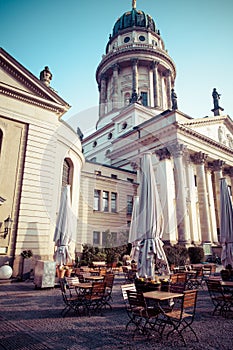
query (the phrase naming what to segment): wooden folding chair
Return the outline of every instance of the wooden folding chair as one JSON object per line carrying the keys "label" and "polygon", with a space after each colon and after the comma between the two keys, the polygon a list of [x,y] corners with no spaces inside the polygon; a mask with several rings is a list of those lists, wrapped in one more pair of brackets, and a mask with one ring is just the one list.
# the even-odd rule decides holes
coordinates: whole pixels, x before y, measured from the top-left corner
{"label": "wooden folding chair", "polygon": [[84,297],[84,301],[87,312],[90,317],[92,312],[100,312],[102,316],[102,309],[104,305],[104,297],[105,293],[106,283],[102,282],[94,282],[92,285],[92,287],[89,294],[85,294]]}
{"label": "wooden folding chair", "polygon": [[233,299],[232,295],[224,293],[224,289],[221,285],[221,283],[219,280],[215,280],[207,279],[206,282],[209,294],[211,299],[214,306],[214,309],[212,313],[214,316],[216,312],[217,313],[226,317],[228,311],[230,311],[233,305]]}
{"label": "wooden folding chair", "polygon": [[110,303],[110,300],[112,300],[112,292],[114,281],[115,275],[112,273],[107,273],[105,276],[103,281],[106,285],[105,292],[104,296],[103,303],[105,307],[108,306],[112,309],[112,307]]}
{"label": "wooden folding chair", "polygon": [[189,329],[195,336],[195,337],[198,342],[198,338],[193,328],[192,329],[192,324],[194,320],[196,308],[197,296],[198,290],[185,290],[182,299],[182,303],[178,304],[170,311],[164,313],[164,323],[171,326],[172,330],[167,333],[167,338],[172,334],[176,332],[178,333],[185,345],[187,345],[183,334],[184,331]]}
{"label": "wooden folding chair", "polygon": [[70,288],[69,287],[65,279],[60,279],[60,287],[64,304],[65,304],[65,306],[61,313],[64,318],[70,310],[73,310],[76,314],[80,314],[80,310],[82,307],[83,306],[82,301],[83,298],[79,296],[75,293],[75,295],[72,295],[72,289]]}
{"label": "wooden folding chair", "polygon": [[161,312],[160,308],[154,307],[148,307],[148,306],[142,292],[127,290],[128,300],[129,304],[129,308],[131,315],[131,321],[135,326],[135,330],[133,336],[138,332],[139,333],[149,336],[151,331],[156,329],[156,330],[161,337],[164,327],[163,325],[161,329],[161,324],[158,319],[158,316]]}
{"label": "wooden folding chair", "polygon": [[131,311],[128,299],[127,290],[134,291],[136,291],[136,287],[134,283],[130,283],[132,284],[127,284],[121,285],[121,289],[124,302],[127,314],[128,314],[129,320],[127,324],[126,325],[126,330],[131,322],[132,323],[133,323]]}

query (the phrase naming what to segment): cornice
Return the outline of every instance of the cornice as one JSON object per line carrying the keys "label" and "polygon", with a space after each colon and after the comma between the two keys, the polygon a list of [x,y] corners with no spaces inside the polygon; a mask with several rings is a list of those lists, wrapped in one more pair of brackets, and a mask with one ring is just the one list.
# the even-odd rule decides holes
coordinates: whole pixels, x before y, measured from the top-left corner
{"label": "cornice", "polygon": [[179,124],[177,121],[176,125],[177,129],[181,130],[183,132],[193,136],[198,139],[207,143],[210,145],[222,150],[227,153],[232,155],[233,151],[228,147],[202,134],[197,132],[190,128],[189,128],[185,125]]}
{"label": "cornice", "polygon": [[49,102],[61,104],[61,109],[68,110],[71,106],[66,102],[50,87],[48,87],[44,84],[35,76],[23,66],[18,62],[2,48],[0,48],[0,67],[17,81],[28,90],[29,90],[34,94],[41,98],[45,99]]}
{"label": "cornice", "polygon": [[0,81],[0,94],[2,94],[8,97],[19,100],[28,104],[35,105],[41,108],[43,108],[54,112],[60,115],[62,112],[62,114],[68,110],[64,107],[66,106],[61,106],[51,101],[45,100],[39,97],[30,94],[25,91],[20,90],[4,84],[3,85]]}
{"label": "cornice", "polygon": [[[154,49],[154,47],[147,44],[138,44],[130,45],[126,46],[128,47],[120,48],[116,49],[115,51],[108,54],[104,57],[98,66],[96,72],[96,79],[98,83],[100,78],[99,75],[101,74],[105,74],[105,70],[104,72],[102,71],[104,66],[108,65],[109,62],[112,66],[114,58],[119,60],[121,57],[125,57],[127,53],[128,54],[138,57],[139,61],[141,60],[138,56],[138,55],[140,51],[142,55],[150,55],[150,59],[152,62],[155,58],[157,59],[158,57],[168,62],[171,66],[173,70],[173,75],[175,80],[176,76],[176,69],[175,64],[168,54],[162,50],[158,48]],[[150,60],[146,56],[142,59],[145,60]],[[128,60],[127,56],[125,59],[126,61]],[[119,64],[122,62],[118,62]]]}
{"label": "cornice", "polygon": [[215,124],[219,124],[219,122],[226,122],[226,123],[232,130],[233,132],[233,122],[229,116],[228,115],[224,115],[224,116],[211,117],[198,119],[192,119],[192,121],[183,123],[183,125],[188,126],[198,126],[203,124],[204,125]]}

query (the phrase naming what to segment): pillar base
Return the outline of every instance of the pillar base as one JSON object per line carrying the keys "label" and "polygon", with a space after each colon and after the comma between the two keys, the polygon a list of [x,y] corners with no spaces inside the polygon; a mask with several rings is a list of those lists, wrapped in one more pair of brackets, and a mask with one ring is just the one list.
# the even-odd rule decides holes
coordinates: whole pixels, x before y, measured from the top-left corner
{"label": "pillar base", "polygon": [[211,110],[214,114],[214,116],[220,116],[222,111],[224,111],[224,109],[220,107],[216,108],[215,108]]}

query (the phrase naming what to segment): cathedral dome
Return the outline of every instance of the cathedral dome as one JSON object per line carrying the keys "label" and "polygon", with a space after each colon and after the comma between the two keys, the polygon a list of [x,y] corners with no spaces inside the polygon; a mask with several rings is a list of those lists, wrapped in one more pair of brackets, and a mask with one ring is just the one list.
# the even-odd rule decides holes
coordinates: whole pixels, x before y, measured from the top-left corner
{"label": "cathedral dome", "polygon": [[130,28],[136,27],[140,27],[145,29],[149,29],[155,32],[156,32],[156,28],[155,23],[153,19],[150,15],[144,13],[144,12],[133,7],[131,11],[125,12],[116,22],[113,28],[112,36],[114,37],[114,36],[118,34],[123,30]]}

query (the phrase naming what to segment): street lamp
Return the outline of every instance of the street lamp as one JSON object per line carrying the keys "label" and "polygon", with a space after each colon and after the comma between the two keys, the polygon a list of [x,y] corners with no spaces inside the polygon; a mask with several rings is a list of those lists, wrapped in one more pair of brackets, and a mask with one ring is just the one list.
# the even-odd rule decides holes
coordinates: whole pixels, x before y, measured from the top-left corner
{"label": "street lamp", "polygon": [[13,221],[10,216],[10,214],[7,219],[4,220],[4,228],[3,235],[4,239],[6,238],[8,234],[11,229]]}

